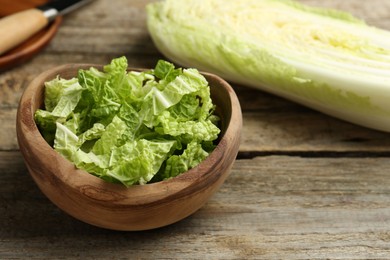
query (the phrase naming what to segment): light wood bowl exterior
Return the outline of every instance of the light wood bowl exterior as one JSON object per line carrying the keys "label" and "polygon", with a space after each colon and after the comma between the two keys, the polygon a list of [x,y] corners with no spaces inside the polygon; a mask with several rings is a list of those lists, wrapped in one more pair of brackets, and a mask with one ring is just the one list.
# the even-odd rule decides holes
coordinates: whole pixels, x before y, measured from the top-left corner
{"label": "light wood bowl exterior", "polygon": [[17,134],[19,146],[30,174],[43,193],[55,204],[64,211],[76,218],[90,224],[108,229],[132,231],[152,229],[168,225],[178,221],[190,215],[203,206],[210,197],[222,184],[228,176],[237,154],[239,148],[242,123],[242,116],[239,102],[232,88],[223,79],[211,74],[203,73],[211,87],[211,96],[217,107],[216,113],[221,117],[221,133],[219,143],[214,151],[198,166],[172,179],[152,184],[138,185],[127,188],[119,184],[108,183],[82,170],[76,169],[74,165],[59,154],[43,139],[34,121],[34,112],[43,105],[44,82],[52,79],[59,75],[64,78],[70,78],[75,76],[80,68],[88,68],[93,65],[69,64],[46,71],[33,80],[27,88],[21,98],[17,115]]}

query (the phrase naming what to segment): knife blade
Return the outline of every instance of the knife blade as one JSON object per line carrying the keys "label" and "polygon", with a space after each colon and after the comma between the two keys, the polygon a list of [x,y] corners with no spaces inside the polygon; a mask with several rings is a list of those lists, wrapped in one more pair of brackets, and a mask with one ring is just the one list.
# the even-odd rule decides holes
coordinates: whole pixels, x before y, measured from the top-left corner
{"label": "knife blade", "polygon": [[49,24],[54,19],[58,16],[66,14],[84,5],[93,1],[94,0],[53,0],[46,4],[38,7],[22,11],[5,17],[0,19],[0,55],[17,46],[29,38]]}

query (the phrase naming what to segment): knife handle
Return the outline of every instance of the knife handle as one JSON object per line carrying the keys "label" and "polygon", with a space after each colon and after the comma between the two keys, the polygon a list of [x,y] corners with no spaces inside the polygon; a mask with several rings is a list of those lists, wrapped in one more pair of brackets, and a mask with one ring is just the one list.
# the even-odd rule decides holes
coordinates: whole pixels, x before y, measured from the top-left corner
{"label": "knife handle", "polygon": [[29,9],[5,17],[0,20],[0,55],[16,46],[20,44],[36,33],[42,29],[48,24],[48,20],[45,16],[43,11],[36,9]]}

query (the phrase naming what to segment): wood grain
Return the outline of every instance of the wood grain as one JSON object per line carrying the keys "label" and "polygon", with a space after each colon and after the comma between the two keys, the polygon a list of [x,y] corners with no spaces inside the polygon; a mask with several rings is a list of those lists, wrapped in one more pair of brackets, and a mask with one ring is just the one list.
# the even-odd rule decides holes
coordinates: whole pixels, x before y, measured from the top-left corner
{"label": "wood grain", "polygon": [[[235,163],[230,176],[221,188],[204,207],[192,216],[176,224],[160,229],[144,232],[114,232],[84,224],[67,215],[55,206],[42,194],[29,176],[17,146],[15,132],[16,111],[21,94],[29,82],[39,73],[52,67],[68,63],[107,63],[111,58],[126,55],[131,67],[152,67],[161,56],[153,45],[146,30],[144,6],[151,1],[133,0],[99,0],[77,12],[67,15],[57,35],[40,55],[18,67],[0,74],[0,259],[51,259],[55,258],[102,259],[110,258],[153,259],[390,259],[390,182],[389,169],[390,135],[350,124],[330,117],[277,97],[241,86],[234,86],[243,108],[244,124],[239,158]],[[390,30],[390,0],[325,0],[299,0],[314,6],[334,7],[350,12],[363,19],[369,24]]]}
{"label": "wood grain", "polygon": [[[1,244],[0,257],[5,258],[23,258],[28,255],[41,259],[59,256],[63,258],[105,258],[130,256],[134,259],[197,259],[208,257],[215,259],[385,259],[390,253],[390,175],[386,173],[390,163],[387,158],[303,158],[288,156],[273,156],[237,161],[230,176],[222,187],[203,208],[192,216],[174,225],[152,231],[132,233],[114,232],[86,225],[61,212],[44,197],[26,173],[19,152],[1,152],[0,156],[5,160],[0,165],[1,173],[12,165],[13,170],[0,175],[0,182],[4,184],[1,193],[0,221],[7,224],[0,231]],[[12,163],[4,164],[6,159]],[[367,166],[372,170],[366,172]]]}
{"label": "wood grain", "polygon": [[17,46],[27,40],[42,29],[48,24],[48,21],[44,14],[41,10],[35,9],[28,9],[9,16],[5,17],[0,20],[0,34],[4,35],[3,39],[0,44],[0,55]]}

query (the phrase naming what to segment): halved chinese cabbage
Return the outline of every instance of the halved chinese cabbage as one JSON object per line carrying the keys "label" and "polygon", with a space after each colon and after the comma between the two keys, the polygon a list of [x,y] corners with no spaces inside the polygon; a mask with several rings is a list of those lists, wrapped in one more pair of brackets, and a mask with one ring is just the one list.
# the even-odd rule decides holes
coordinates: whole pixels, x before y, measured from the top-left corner
{"label": "halved chinese cabbage", "polygon": [[184,66],[195,67],[202,70],[213,72],[231,81],[260,89],[289,99],[336,117],[361,125],[385,131],[390,131],[390,32],[370,26],[348,13],[342,11],[311,7],[288,0],[166,0],[148,5],[148,29],[156,46],[166,57]]}

